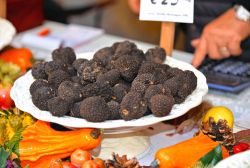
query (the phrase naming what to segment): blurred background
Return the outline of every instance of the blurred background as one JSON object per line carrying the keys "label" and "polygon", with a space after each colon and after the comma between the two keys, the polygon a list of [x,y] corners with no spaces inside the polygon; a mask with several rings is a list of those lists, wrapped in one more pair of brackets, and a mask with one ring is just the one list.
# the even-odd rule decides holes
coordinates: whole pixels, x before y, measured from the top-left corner
{"label": "blurred background", "polygon": [[[59,22],[67,24],[76,24],[83,25],[105,29],[104,30],[106,33],[132,39],[150,43],[155,44],[159,44],[161,22],[141,21],[139,20],[139,16],[132,11],[129,6],[127,0],[57,0],[34,0],[30,1],[24,0],[7,0],[7,17],[15,26],[19,32],[32,28],[41,24],[43,21],[48,20]],[[178,26],[176,32],[175,49],[184,50],[185,35]]]}

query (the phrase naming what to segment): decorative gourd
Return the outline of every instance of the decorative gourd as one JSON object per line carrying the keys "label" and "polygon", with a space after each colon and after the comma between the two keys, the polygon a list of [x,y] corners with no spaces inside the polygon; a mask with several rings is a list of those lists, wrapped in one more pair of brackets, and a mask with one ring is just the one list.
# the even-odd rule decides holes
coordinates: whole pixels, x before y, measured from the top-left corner
{"label": "decorative gourd", "polygon": [[[197,136],[192,138],[172,146],[165,148],[159,150],[155,155],[155,157],[158,162],[159,167],[162,168],[182,168],[187,167],[185,168],[191,167],[201,158],[217,146],[219,145],[219,143],[212,140],[207,136],[202,133],[201,133]],[[228,152],[227,151],[223,146],[222,148],[222,154],[223,158],[225,158],[229,156]]]}
{"label": "decorative gourd", "polygon": [[49,123],[41,121],[37,121],[36,123],[26,128],[23,133],[23,140],[20,142],[19,147],[20,158],[23,163],[29,161],[33,162],[38,161],[44,157],[50,157],[58,155],[63,155],[64,157],[68,157],[75,150],[79,148],[86,150],[90,150],[97,147],[101,141],[101,133],[99,129],[86,128],[70,131],[57,131],[51,128]]}

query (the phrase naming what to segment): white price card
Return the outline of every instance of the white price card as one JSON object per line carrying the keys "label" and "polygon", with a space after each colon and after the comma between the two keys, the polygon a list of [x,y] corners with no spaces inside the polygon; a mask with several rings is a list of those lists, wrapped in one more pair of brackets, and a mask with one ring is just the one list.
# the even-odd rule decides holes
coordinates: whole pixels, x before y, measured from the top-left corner
{"label": "white price card", "polygon": [[193,22],[194,4],[194,0],[141,0],[140,3],[140,20],[160,21],[177,22],[187,23],[191,23]]}

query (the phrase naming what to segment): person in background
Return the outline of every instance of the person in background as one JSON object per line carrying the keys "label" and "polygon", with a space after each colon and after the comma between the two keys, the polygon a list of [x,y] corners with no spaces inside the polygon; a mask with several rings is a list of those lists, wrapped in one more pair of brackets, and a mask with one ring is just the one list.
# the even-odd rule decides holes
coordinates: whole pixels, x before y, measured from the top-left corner
{"label": "person in background", "polygon": [[7,19],[14,25],[17,30],[17,32],[20,32],[34,27],[42,24],[44,20],[43,5],[43,0],[30,0],[32,1],[24,0],[7,0]]}
{"label": "person in background", "polygon": [[[204,60],[207,55],[213,59],[221,59],[226,58],[232,56],[248,56],[250,60],[250,1],[248,0],[195,0],[194,9],[194,24],[185,24],[186,36],[186,50],[189,52],[194,52],[194,57],[192,61],[193,66],[197,67],[201,65],[202,61]],[[128,0],[131,10],[136,13],[139,13],[140,0]]]}

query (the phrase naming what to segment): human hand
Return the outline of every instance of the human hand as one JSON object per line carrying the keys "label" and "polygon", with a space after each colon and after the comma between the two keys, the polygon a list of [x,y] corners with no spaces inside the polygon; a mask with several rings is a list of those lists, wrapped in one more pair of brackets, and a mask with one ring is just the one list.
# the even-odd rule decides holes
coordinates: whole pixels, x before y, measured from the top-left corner
{"label": "human hand", "polygon": [[208,53],[209,57],[213,59],[219,59],[226,58],[232,55],[235,56],[239,55],[243,52],[240,46],[242,40],[246,39],[250,34],[250,23],[239,20],[235,17],[235,13],[234,9],[230,9],[216,19],[211,22],[207,25],[205,27],[200,38],[196,39],[191,42],[192,45],[195,49],[194,57],[192,61],[192,65],[197,68],[202,62]]}
{"label": "human hand", "polygon": [[128,4],[130,8],[134,13],[139,14],[140,10],[140,0],[128,0]]}

